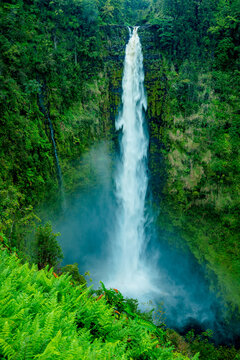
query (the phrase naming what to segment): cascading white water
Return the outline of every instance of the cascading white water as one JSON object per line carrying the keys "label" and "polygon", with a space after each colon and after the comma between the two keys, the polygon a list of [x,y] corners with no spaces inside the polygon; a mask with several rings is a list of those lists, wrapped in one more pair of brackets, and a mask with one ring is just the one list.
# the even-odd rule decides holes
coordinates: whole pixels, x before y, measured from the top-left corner
{"label": "cascading white water", "polygon": [[121,152],[121,160],[118,167],[115,178],[116,190],[116,195],[118,203],[118,210],[117,217],[118,221],[114,243],[114,262],[117,269],[116,274],[111,280],[111,284],[119,287],[127,295],[132,294],[136,295],[136,292],[148,289],[150,284],[148,278],[143,257],[142,257],[146,243],[145,233],[144,229],[146,221],[145,214],[145,201],[148,183],[147,166],[148,138],[144,124],[144,113],[147,107],[147,101],[144,89],[144,81],[143,58],[140,40],[138,34],[138,27],[134,27],[134,30],[129,29],[130,33],[130,39],[126,47],[123,79],[122,84],[123,93],[122,96],[122,111],[116,122],[116,130],[122,130],[122,135],[120,144]]}
{"label": "cascading white water", "polygon": [[[126,296],[139,299],[142,310],[146,309],[145,304],[149,299],[157,307],[160,301],[165,303],[165,310],[170,326],[176,326],[180,329],[195,319],[201,324],[208,324],[219,323],[219,319],[215,320],[215,315],[212,310],[215,304],[209,291],[199,273],[193,274],[197,267],[191,265],[186,252],[181,253],[161,244],[161,238],[154,239],[154,229],[151,235],[151,244],[146,251],[147,238],[145,233],[146,217],[145,201],[148,183],[147,162],[148,138],[145,125],[144,112],[147,106],[146,96],[144,90],[143,58],[140,41],[137,32],[138,28],[134,28],[130,33],[130,39],[126,49],[123,80],[122,111],[116,122],[116,129],[121,131],[121,155],[118,168],[115,175],[116,195],[118,205],[116,217],[118,221],[114,232],[110,224],[115,224],[115,203],[112,199],[111,183],[111,157],[105,143],[92,149],[83,162],[83,167],[90,169],[89,174],[91,179],[93,173],[98,184],[95,189],[86,189],[76,201],[75,205],[68,214],[68,222],[61,222],[60,230],[65,240],[64,248],[68,261],[73,263],[80,261],[83,273],[87,268],[94,270],[93,277],[96,286],[98,280],[103,280],[107,287],[117,288]],[[108,235],[111,240],[106,244],[106,239]]]}

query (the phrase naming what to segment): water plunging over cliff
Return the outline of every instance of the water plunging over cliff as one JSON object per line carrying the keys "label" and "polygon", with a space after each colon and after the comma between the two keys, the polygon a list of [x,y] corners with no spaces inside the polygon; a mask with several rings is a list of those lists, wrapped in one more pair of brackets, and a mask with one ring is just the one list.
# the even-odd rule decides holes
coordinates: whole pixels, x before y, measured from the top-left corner
{"label": "water plunging over cliff", "polygon": [[[85,189],[80,190],[71,206],[65,214],[66,219],[58,228],[62,234],[62,241],[65,257],[65,264],[79,262],[81,274],[89,269],[95,285],[101,280],[107,287],[118,288],[124,296],[139,299],[141,309],[145,309],[146,301],[151,300],[156,308],[163,302],[163,309],[165,313],[167,325],[181,331],[194,327],[196,330],[212,328],[224,338],[226,331],[222,326],[220,314],[221,304],[209,290],[209,284],[204,277],[204,273],[195,259],[187,249],[183,247],[175,248],[167,243],[171,238],[178,237],[178,233],[161,229],[155,232],[154,210],[152,223],[149,224],[146,197],[148,185],[148,170],[147,166],[148,148],[148,137],[144,116],[147,106],[144,84],[143,57],[137,27],[130,31],[130,38],[126,48],[123,79],[122,84],[122,110],[116,122],[116,128],[120,135],[120,156],[114,178],[114,189],[112,179],[113,159],[111,149],[112,145],[104,143],[95,145],[82,159],[81,163],[83,174],[87,174]],[[183,242],[180,237],[176,244]]]}
{"label": "water plunging over cliff", "polygon": [[148,286],[148,281],[146,269],[144,269],[144,260],[142,257],[146,244],[146,240],[144,228],[146,223],[145,212],[145,201],[148,183],[147,166],[148,137],[144,123],[145,122],[144,113],[147,107],[147,101],[144,89],[144,81],[143,58],[140,40],[137,32],[139,28],[135,26],[133,30],[129,29],[130,33],[130,39],[126,47],[123,78],[122,83],[122,110],[116,122],[116,130],[121,130],[122,134],[120,144],[121,159],[115,176],[116,196],[118,204],[116,236],[114,242],[114,261],[116,268],[116,274],[111,282],[120,288],[125,293],[137,291]]}

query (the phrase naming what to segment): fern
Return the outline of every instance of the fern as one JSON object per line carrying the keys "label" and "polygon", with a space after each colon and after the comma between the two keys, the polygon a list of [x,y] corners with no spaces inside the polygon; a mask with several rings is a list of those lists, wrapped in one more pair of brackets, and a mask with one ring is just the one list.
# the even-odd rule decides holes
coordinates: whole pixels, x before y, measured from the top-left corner
{"label": "fern", "polygon": [[3,354],[5,357],[6,355],[9,360],[17,358],[16,357],[16,352],[10,344],[5,340],[1,338],[0,339],[0,348],[2,348]]}
{"label": "fern", "polygon": [[173,348],[166,343],[163,329],[156,332],[156,327],[139,318],[122,313],[119,320],[115,318],[113,310],[106,302],[106,297],[98,301],[90,295],[91,290],[80,286],[72,287],[69,274],[56,278],[52,274],[52,270],[44,269],[39,272],[35,266],[30,268],[27,264],[22,265],[16,257],[0,250],[0,269],[1,273],[0,294],[0,355],[10,360],[73,360],[136,359],[164,359],[168,360],[175,359],[186,359],[182,355],[173,352]]}

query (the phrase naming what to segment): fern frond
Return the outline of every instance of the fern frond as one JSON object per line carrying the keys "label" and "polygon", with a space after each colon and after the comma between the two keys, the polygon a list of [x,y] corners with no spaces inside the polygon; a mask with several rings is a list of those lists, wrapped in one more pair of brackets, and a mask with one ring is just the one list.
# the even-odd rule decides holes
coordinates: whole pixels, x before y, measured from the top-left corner
{"label": "fern frond", "polygon": [[6,355],[9,360],[14,359],[16,359],[16,355],[17,355],[16,351],[13,349],[12,345],[11,345],[6,341],[4,339],[0,338],[0,349],[2,348],[3,355],[4,355],[5,357]]}

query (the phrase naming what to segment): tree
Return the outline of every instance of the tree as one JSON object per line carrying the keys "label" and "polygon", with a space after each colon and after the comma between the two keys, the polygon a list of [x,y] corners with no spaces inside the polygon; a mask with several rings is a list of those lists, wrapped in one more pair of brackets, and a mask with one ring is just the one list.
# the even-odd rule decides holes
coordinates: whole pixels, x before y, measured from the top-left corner
{"label": "tree", "polygon": [[82,275],[79,273],[78,264],[76,263],[72,264],[70,264],[65,266],[61,268],[61,271],[64,273],[69,273],[72,277],[72,278],[77,284],[86,285],[86,280],[83,275]]}
{"label": "tree", "polygon": [[50,222],[43,225],[38,226],[35,236],[34,243],[34,262],[37,263],[39,269],[41,269],[48,265],[51,267],[56,267],[63,258],[62,250],[56,238],[61,234],[57,233],[53,233],[52,226]]}

